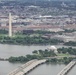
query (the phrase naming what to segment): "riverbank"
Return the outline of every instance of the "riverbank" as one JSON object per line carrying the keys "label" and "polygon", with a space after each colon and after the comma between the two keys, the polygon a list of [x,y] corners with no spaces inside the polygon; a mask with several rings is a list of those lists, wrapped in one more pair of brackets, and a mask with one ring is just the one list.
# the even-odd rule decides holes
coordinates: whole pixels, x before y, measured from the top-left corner
{"label": "riverbank", "polygon": [[[8,44],[6,44],[4,45],[4,44],[0,44],[0,57],[2,57],[2,58],[8,58],[12,56],[14,57],[19,57],[19,56],[26,56],[27,54],[30,54],[31,55],[34,50],[40,50],[41,49],[41,50],[44,50],[50,47],[50,45],[48,45],[46,46],[45,44],[44,46],[41,46],[40,45],[38,46],[38,45],[35,45],[36,46],[32,45],[32,46],[26,46],[26,45],[23,46],[23,45],[22,46],[21,45],[8,45]],[[58,65],[57,63],[51,63],[51,62],[48,63],[47,64],[45,64],[36,69],[38,69],[38,73],[39,73],[39,70],[41,71],[42,70],[43,73],[45,70],[47,70],[47,69],[51,69],[45,73],[44,75],[47,74],[49,72],[49,75],[51,74],[51,75],[56,75],[58,73],[58,70],[60,71],[62,69],[65,67],[61,65],[65,65],[60,63]],[[21,64],[23,64],[24,62],[23,63],[17,62],[16,63],[12,63],[7,61],[0,61],[0,66],[2,67],[0,69],[1,69],[0,73],[1,73],[1,75],[5,75],[11,71],[20,66]],[[63,47],[63,45],[55,45],[57,48],[62,48]],[[56,70],[57,72],[56,72],[55,73],[53,72],[52,74],[51,71],[53,71]],[[42,69],[44,67],[45,68],[44,70]],[[34,72],[37,73],[36,70]],[[68,48],[67,46],[64,47]],[[75,75],[74,73],[76,72],[73,73],[71,73]],[[62,66],[62,68],[60,68]],[[6,69],[6,67],[8,68]],[[31,75],[31,72],[30,75]],[[44,67],[44,66],[46,66]],[[50,71],[50,70],[52,70]],[[74,48],[75,48],[75,47]],[[60,55],[61,56],[61,55]],[[43,66],[43,67],[42,66]],[[42,68],[41,67],[42,67]],[[46,68],[45,67],[46,67]],[[40,68],[41,68],[41,69]],[[60,70],[59,69],[60,69]],[[33,73],[32,74],[33,74]]]}
{"label": "riverbank", "polygon": [[[69,53],[70,54],[63,53],[63,55],[61,51],[61,54],[58,49],[59,54],[58,52],[57,54],[55,53],[53,52],[55,51],[44,49],[46,50],[35,50],[31,53],[33,54],[28,54],[25,56],[13,57],[11,57],[7,60],[12,63],[22,62],[20,63],[25,62],[27,62],[34,59],[38,59],[38,60],[42,59],[46,59],[48,61],[46,62],[57,63],[62,63],[67,64],[73,60],[74,59],[76,59],[76,56],[74,54],[73,56],[71,52],[71,54],[67,51],[65,51]],[[74,52],[75,49],[71,48]],[[70,48],[66,48],[67,49],[69,50]],[[59,47],[59,49],[60,49],[60,48]],[[62,47],[62,49],[63,49],[63,48]],[[65,49],[65,48],[64,48],[64,49]]]}
{"label": "riverbank", "polygon": [[6,36],[0,36],[0,44],[4,44],[13,45],[29,45],[27,46],[34,45],[59,45],[70,46],[74,46],[75,47],[76,46],[76,42],[71,41],[67,42],[65,42],[61,40],[50,38],[39,36],[28,36],[30,35],[23,36],[19,36],[17,35],[16,37],[16,35],[12,37]]}
{"label": "riverbank", "polygon": [[51,45],[55,44],[56,45],[60,43],[62,43],[64,42],[56,39],[53,39],[39,36],[34,36],[30,37],[32,36],[19,37],[18,36],[12,37],[4,36],[0,36],[0,43],[3,44],[11,44],[24,45],[30,45],[34,44],[39,45]]}

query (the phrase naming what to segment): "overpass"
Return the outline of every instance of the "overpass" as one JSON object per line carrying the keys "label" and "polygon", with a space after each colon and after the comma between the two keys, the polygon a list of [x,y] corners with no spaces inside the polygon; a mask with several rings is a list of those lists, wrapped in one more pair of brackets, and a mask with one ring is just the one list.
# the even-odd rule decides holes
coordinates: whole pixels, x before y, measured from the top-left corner
{"label": "overpass", "polygon": [[32,70],[39,65],[46,62],[45,58],[44,60],[38,60],[34,59],[36,60],[32,60],[19,67],[8,74],[9,75],[22,75],[26,74]]}
{"label": "overpass", "polygon": [[76,61],[71,61],[68,65],[61,70],[57,75],[65,75],[73,68],[76,63]]}

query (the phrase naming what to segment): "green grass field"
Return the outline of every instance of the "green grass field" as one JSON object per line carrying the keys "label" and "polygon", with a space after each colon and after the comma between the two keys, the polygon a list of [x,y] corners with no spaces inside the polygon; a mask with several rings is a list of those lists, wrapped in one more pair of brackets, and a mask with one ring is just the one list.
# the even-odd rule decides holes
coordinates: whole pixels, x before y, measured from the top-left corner
{"label": "green grass field", "polygon": [[68,57],[71,55],[69,54],[57,54],[57,56],[61,56]]}

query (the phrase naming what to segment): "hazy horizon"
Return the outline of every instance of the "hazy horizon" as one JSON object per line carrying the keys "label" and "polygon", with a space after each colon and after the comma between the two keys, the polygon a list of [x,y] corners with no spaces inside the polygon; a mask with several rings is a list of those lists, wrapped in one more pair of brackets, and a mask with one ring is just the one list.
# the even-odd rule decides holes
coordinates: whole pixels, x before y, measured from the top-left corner
{"label": "hazy horizon", "polygon": [[[0,0],[1,1],[35,1],[33,0]],[[76,0],[41,0],[44,1],[76,1]],[[40,0],[34,0],[37,1],[42,1]]]}

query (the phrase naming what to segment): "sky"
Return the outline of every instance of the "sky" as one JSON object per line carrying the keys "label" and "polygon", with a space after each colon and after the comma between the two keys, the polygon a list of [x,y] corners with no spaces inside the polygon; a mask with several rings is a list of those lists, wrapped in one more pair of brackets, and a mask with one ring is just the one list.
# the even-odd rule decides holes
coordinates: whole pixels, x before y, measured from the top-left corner
{"label": "sky", "polygon": [[[74,1],[74,0],[46,0],[46,1]],[[15,0],[0,0],[0,1],[15,1]],[[19,0],[19,1],[22,1],[22,0]],[[24,0],[25,2],[26,0]],[[17,1],[18,1],[18,0]],[[30,1],[30,0],[29,0]],[[44,0],[43,0],[44,1]]]}
{"label": "sky", "polygon": [[[46,0],[46,1],[75,1],[75,0]],[[0,1],[15,1],[15,0],[0,0]],[[17,1],[18,1],[18,0]],[[20,1],[20,0],[19,0]],[[22,1],[22,0],[21,0]]]}

